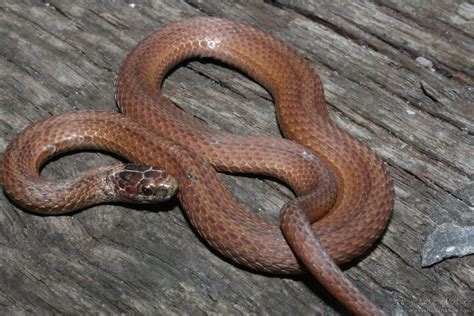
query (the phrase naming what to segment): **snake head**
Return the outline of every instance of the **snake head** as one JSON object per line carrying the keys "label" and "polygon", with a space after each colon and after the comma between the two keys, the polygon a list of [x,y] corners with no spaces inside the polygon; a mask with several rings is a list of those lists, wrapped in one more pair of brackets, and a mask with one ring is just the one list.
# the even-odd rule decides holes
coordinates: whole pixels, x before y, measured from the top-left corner
{"label": "snake head", "polygon": [[113,200],[124,202],[145,203],[155,203],[165,201],[174,196],[178,188],[178,182],[175,178],[158,168],[132,164],[125,164],[111,172],[107,178],[107,186],[109,195],[112,196]]}

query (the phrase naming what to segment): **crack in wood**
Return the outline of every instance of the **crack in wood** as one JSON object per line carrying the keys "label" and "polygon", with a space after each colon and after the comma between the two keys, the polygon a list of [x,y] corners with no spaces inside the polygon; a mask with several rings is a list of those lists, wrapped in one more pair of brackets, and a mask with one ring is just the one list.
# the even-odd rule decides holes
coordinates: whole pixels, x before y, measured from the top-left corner
{"label": "crack in wood", "polygon": [[[429,23],[424,23],[424,20],[415,18],[411,15],[401,10],[391,3],[383,0],[370,0],[381,9],[385,9],[385,12],[393,12],[398,15],[399,15],[416,24],[417,26],[434,31],[440,31],[432,27],[433,23],[427,24]],[[464,35],[470,39],[474,39],[474,37],[463,29],[452,25],[447,23],[441,19],[435,17],[437,23],[442,23],[446,27],[454,32],[458,32]]]}
{"label": "crack in wood", "polygon": [[45,0],[41,0],[41,3],[42,1],[44,5],[51,9],[52,9],[57,12],[61,15],[69,20],[71,20],[71,17],[70,17],[61,9],[56,5],[52,3],[52,1]]}
{"label": "crack in wood", "polygon": [[[314,22],[327,27],[336,33],[352,41],[358,45],[363,45],[376,52],[382,51],[375,45],[361,38],[342,27],[318,16],[301,7],[287,3],[282,3],[277,0],[265,0],[263,1],[271,5],[284,10],[290,10],[307,18]],[[404,54],[412,59],[414,59],[419,56],[418,52],[406,46],[398,45],[390,40],[379,35],[369,28],[362,28],[343,16],[333,12],[337,16],[353,26],[355,28],[359,29],[399,52]],[[430,58],[436,59],[438,64],[438,73],[449,79],[456,78],[453,74],[459,72],[468,77],[472,78],[470,74],[463,69],[459,69],[445,63],[434,56]],[[419,27],[425,28],[425,25],[419,25]],[[401,19],[400,22],[404,22]]]}

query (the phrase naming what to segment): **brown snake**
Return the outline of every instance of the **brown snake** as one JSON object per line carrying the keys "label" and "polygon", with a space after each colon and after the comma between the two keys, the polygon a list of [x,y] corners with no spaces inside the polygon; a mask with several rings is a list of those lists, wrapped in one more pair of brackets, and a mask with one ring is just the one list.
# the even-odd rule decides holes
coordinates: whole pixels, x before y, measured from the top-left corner
{"label": "brown snake", "polygon": [[[133,199],[133,195],[166,198],[173,193],[179,183],[178,197],[192,224],[209,243],[224,255],[247,267],[274,273],[300,273],[307,269],[339,300],[355,314],[379,314],[384,313],[354,287],[337,266],[361,254],[379,238],[389,220],[393,203],[393,185],[381,160],[367,147],[346,134],[332,122],[327,112],[321,81],[308,64],[291,49],[262,31],[238,22],[214,18],[195,18],[165,26],[142,41],[129,55],[120,68],[116,84],[116,101],[125,115],[92,111],[65,114],[45,119],[24,130],[7,148],[3,161],[3,188],[20,206],[42,213],[57,214],[108,201]],[[163,78],[171,68],[185,60],[199,57],[209,57],[226,63],[241,70],[266,88],[274,99],[280,128],[289,140],[265,137],[244,137],[216,131],[174,106],[160,91]],[[219,171],[265,174],[278,178],[288,184],[298,197],[283,206],[281,227],[270,223],[240,208],[208,162]],[[147,166],[158,166],[166,172],[138,166],[119,166],[90,171],[81,177],[53,182],[39,177],[39,169],[50,158],[63,152],[87,148],[105,150],[116,153],[131,161]],[[116,187],[122,190],[120,197],[113,194]]]}

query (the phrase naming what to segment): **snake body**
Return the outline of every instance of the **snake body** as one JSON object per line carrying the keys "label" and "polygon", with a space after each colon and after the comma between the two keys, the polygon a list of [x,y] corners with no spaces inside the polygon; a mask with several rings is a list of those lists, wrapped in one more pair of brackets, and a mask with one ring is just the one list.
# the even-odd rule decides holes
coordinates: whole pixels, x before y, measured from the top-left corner
{"label": "snake body", "polygon": [[[62,152],[86,148],[100,149],[114,152],[136,163],[160,167],[179,181],[178,197],[192,224],[208,243],[224,255],[247,267],[274,273],[300,273],[308,269],[338,299],[353,312],[359,314],[382,314],[381,310],[371,302],[348,280],[337,266],[361,254],[379,238],[389,220],[393,203],[393,185],[382,161],[366,146],[360,143],[336,126],[329,117],[320,79],[306,62],[290,48],[262,31],[238,22],[214,18],[195,18],[164,26],[137,45],[123,62],[116,81],[116,101],[124,115],[100,112],[82,112],[65,114],[43,120],[28,128],[15,138],[5,152],[3,163],[3,179],[5,191],[20,205],[44,213],[61,213],[100,201],[97,193],[84,191],[91,185],[82,178],[59,184],[41,180],[37,171],[47,159]],[[242,71],[265,87],[274,98],[279,125],[287,140],[264,137],[245,137],[216,131],[174,106],[161,92],[161,84],[169,70],[184,60],[209,57],[226,63]],[[281,228],[243,210],[233,198],[210,165],[219,171],[266,174],[281,179],[293,189],[298,197],[283,206]],[[64,204],[52,199],[46,193],[53,192]],[[66,184],[70,192],[58,193]]]}

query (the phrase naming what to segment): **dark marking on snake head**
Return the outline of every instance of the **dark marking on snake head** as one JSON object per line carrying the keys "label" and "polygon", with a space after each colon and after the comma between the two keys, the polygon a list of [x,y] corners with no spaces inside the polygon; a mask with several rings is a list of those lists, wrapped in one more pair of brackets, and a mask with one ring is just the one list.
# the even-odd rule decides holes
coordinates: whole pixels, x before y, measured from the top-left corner
{"label": "dark marking on snake head", "polygon": [[176,179],[168,174],[164,171],[158,168],[131,164],[126,164],[113,170],[107,180],[114,199],[118,201],[140,203],[154,203],[167,200],[174,196],[178,187],[178,183]]}

